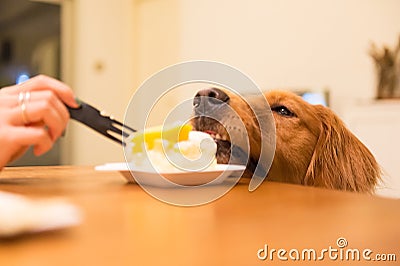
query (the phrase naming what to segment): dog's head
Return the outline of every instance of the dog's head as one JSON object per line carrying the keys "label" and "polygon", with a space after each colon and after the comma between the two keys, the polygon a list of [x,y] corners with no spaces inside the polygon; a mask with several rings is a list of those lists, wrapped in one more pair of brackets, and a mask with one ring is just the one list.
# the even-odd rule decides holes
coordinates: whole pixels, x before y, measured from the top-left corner
{"label": "dog's head", "polygon": [[[194,129],[205,132],[211,135],[217,144],[217,153],[216,155],[218,163],[227,164],[225,163],[242,164],[248,163],[245,175],[250,177],[256,169],[260,156],[262,144],[260,145],[262,139],[259,120],[253,110],[249,105],[249,101],[246,101],[237,95],[229,91],[214,88],[199,91],[194,98],[193,102],[194,108],[194,116],[191,120]],[[262,99],[252,98],[254,102]],[[262,168],[260,164],[256,170],[258,171]],[[252,105],[264,106],[261,103]]]}
{"label": "dog's head", "polygon": [[[272,164],[268,174],[268,179],[273,180],[345,190],[368,192],[372,191],[380,176],[380,169],[372,154],[345,126],[341,120],[328,108],[318,105],[312,105],[306,102],[300,97],[290,92],[276,91],[269,92],[264,95],[270,106],[275,124],[275,129],[263,133],[254,111],[256,107],[265,99],[261,96],[243,99],[239,96],[228,91],[213,88],[204,90],[198,92],[194,99],[194,111],[195,115],[192,121],[195,130],[207,132],[214,138],[218,147],[216,160],[220,163],[226,163],[234,157],[233,163],[240,163],[241,151],[246,150],[249,155],[247,171],[250,172],[254,171],[254,167],[260,159],[262,134],[272,134],[276,132],[276,148]],[[248,138],[248,142],[242,143],[236,139]],[[236,138],[235,145],[231,145],[232,136]],[[246,145],[250,145],[250,149],[246,149]],[[264,112],[270,112],[267,108]]]}

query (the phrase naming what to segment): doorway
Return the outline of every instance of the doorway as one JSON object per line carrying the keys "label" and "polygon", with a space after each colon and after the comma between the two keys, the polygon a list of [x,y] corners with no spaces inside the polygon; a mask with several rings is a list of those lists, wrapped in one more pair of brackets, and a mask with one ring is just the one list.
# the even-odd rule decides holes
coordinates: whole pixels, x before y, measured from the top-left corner
{"label": "doorway", "polygon": [[[2,0],[0,3],[0,88],[9,85],[14,84],[22,80],[27,76],[30,77],[40,74],[45,74],[55,78],[60,79],[60,72],[61,64],[60,60],[61,8],[59,4],[52,4],[26,0]],[[56,143],[51,151],[40,157],[34,156],[32,150],[16,161],[11,163],[12,166],[21,165],[56,165],[60,164],[60,144]]]}

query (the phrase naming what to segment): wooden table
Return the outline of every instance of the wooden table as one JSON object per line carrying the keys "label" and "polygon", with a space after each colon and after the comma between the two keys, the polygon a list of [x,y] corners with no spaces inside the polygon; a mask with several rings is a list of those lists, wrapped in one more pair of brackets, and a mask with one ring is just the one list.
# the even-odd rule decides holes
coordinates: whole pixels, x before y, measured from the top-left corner
{"label": "wooden table", "polygon": [[[85,218],[80,226],[50,233],[37,234],[9,240],[0,240],[0,265],[188,265],[316,265],[398,265],[400,258],[400,201],[372,196],[271,182],[265,182],[253,193],[248,192],[247,185],[239,184],[223,197],[209,204],[197,207],[178,207],[160,202],[143,191],[140,186],[126,183],[119,172],[95,172],[92,167],[58,167],[35,167],[5,168],[0,175],[0,190],[19,193],[34,198],[61,196],[69,199],[83,210]],[[330,248],[345,252],[349,249],[369,249],[373,252],[368,254],[372,259],[377,254],[394,254],[397,261],[375,263],[361,259],[357,261],[335,259],[325,252],[323,261],[308,261],[307,249],[314,249],[319,257],[323,249]],[[268,253],[273,249],[284,249],[287,253],[281,253],[282,260],[278,258],[278,250],[263,261],[258,258],[266,255],[262,249],[268,244]],[[336,242],[341,236],[347,240],[347,247],[340,249]],[[300,255],[304,252],[304,260],[294,261],[289,256],[295,257],[296,248]]]}

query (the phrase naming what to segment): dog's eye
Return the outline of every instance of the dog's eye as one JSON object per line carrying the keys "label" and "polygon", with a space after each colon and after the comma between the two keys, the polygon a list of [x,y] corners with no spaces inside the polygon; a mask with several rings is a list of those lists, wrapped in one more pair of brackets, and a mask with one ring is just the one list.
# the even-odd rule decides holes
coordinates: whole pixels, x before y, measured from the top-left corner
{"label": "dog's eye", "polygon": [[293,117],[295,114],[288,109],[287,107],[283,106],[274,106],[276,107],[272,107],[271,110],[279,114],[280,115],[288,117]]}

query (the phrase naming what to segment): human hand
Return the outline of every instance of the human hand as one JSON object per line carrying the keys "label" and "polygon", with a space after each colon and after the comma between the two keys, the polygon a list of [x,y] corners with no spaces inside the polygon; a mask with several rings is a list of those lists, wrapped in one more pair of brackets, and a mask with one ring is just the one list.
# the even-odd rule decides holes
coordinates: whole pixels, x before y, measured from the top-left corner
{"label": "human hand", "polygon": [[33,146],[33,153],[38,156],[43,154],[50,150],[54,143],[61,135],[65,129],[69,120],[69,114],[65,104],[71,107],[79,107],[75,101],[73,92],[67,85],[55,79],[42,75],[38,75],[21,84],[2,88],[0,92],[0,169],[9,162],[15,159],[25,152],[29,146]]}

